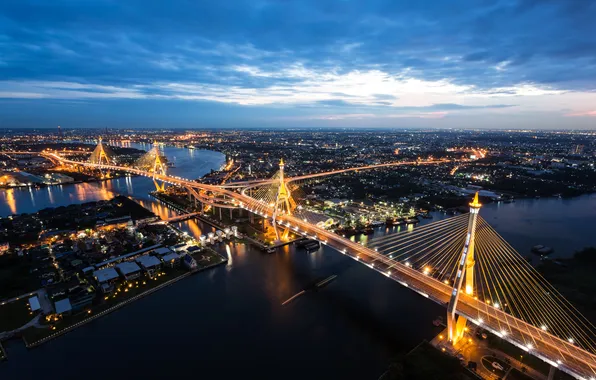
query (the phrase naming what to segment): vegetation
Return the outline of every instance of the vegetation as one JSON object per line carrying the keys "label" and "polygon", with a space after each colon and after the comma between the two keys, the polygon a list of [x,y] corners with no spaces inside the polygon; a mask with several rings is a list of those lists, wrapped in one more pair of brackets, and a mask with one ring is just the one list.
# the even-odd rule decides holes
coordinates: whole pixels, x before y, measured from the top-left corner
{"label": "vegetation", "polygon": [[544,261],[542,265],[538,268],[548,281],[560,291],[562,295],[581,311],[589,320],[596,320],[596,294],[593,289],[596,289],[596,276],[594,276],[596,269],[596,247],[589,247],[576,252],[572,259],[563,259],[556,261]]}
{"label": "vegetation", "polygon": [[35,314],[31,312],[28,306],[28,298],[24,298],[19,300],[5,304],[0,306],[0,332],[9,331],[16,329],[24,325],[34,318]]}
{"label": "vegetation", "polygon": [[390,366],[389,370],[382,376],[381,380],[422,380],[433,379],[456,380],[466,380],[477,378],[460,364],[459,360],[441,352],[425,341],[406,355],[398,357]]}
{"label": "vegetation", "polygon": [[35,277],[30,275],[31,267],[31,261],[29,257],[20,257],[16,255],[11,255],[8,254],[0,256],[0,299],[5,299],[15,297],[30,292],[39,288],[39,282]]}

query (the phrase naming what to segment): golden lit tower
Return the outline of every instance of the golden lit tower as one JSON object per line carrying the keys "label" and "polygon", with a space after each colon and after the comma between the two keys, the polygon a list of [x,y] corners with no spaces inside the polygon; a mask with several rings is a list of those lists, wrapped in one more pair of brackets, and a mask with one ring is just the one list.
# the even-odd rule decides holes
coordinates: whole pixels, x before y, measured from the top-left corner
{"label": "golden lit tower", "polygon": [[95,164],[104,165],[111,165],[114,155],[111,149],[107,146],[103,144],[101,136],[98,141],[98,144],[92,153],[88,161]]}
{"label": "golden lit tower", "polygon": [[296,206],[295,202],[291,196],[291,193],[287,186],[284,176],[284,169],[285,167],[283,159],[281,159],[279,165],[279,178],[278,189],[274,207],[273,216],[273,223],[278,240],[280,240],[280,236],[278,232],[276,223],[276,219],[278,215],[283,214],[291,215]]}
{"label": "golden lit tower", "polygon": [[286,214],[291,215],[293,210],[296,206],[294,200],[292,199],[290,191],[287,187],[284,177],[284,168],[285,166],[282,158],[279,165],[279,180],[277,198],[276,196],[275,214]]}
{"label": "golden lit tower", "polygon": [[474,258],[475,234],[477,218],[481,205],[478,199],[478,191],[470,205],[470,209],[467,233],[465,243],[459,263],[454,286],[450,301],[448,305],[447,314],[448,330],[449,340],[455,344],[463,335],[467,320],[466,318],[460,315],[456,321],[456,307],[465,277],[465,293],[469,295],[474,295]]}
{"label": "golden lit tower", "polygon": [[156,177],[159,175],[167,176],[167,161],[166,157],[161,154],[158,143],[154,142],[153,148],[146,153],[137,160],[134,165],[138,169],[143,170],[152,173],[153,179],[156,186],[157,191],[163,191],[165,187],[165,183],[159,184]]}

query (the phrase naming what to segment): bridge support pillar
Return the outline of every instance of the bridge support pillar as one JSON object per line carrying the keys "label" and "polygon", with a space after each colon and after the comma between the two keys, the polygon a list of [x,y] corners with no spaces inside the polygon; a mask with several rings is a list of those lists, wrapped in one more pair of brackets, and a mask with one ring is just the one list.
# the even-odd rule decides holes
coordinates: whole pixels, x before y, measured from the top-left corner
{"label": "bridge support pillar", "polygon": [[219,211],[219,218],[221,221],[222,217],[222,209],[220,206]]}
{"label": "bridge support pillar", "polygon": [[465,277],[465,293],[473,297],[474,291],[474,251],[476,223],[479,210],[481,206],[478,200],[478,193],[476,193],[473,201],[470,205],[470,210],[468,226],[468,230],[465,243],[459,263],[454,286],[447,310],[448,339],[455,345],[463,336],[466,328],[467,320],[464,316],[456,316],[456,308],[458,300],[462,291],[462,287]]}
{"label": "bridge support pillar", "polygon": [[154,178],[153,181],[157,192],[161,192],[165,191],[165,182],[163,182],[160,184],[158,180]]}
{"label": "bridge support pillar", "polygon": [[229,209],[230,213],[229,212],[230,216],[230,220],[234,219],[233,218],[233,209],[231,208]]}
{"label": "bridge support pillar", "polygon": [[548,377],[548,380],[554,380],[556,372],[557,372],[557,368],[553,366],[550,366]]}

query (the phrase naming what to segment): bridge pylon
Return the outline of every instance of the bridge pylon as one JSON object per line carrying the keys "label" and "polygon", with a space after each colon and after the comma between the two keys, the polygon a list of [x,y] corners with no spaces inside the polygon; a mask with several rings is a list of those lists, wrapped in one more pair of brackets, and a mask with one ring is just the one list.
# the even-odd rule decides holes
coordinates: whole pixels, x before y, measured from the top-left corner
{"label": "bridge pylon", "polygon": [[296,206],[294,199],[293,199],[285,181],[284,172],[285,165],[283,159],[281,159],[279,165],[279,178],[278,189],[272,217],[273,224],[277,240],[280,240],[287,237],[288,229],[281,236],[276,221],[278,215],[291,215]]}
{"label": "bridge pylon", "polygon": [[146,171],[152,173],[152,177],[155,185],[158,192],[165,190],[165,183],[159,183],[157,176],[167,176],[167,161],[166,157],[161,154],[158,143],[154,142],[153,148],[151,149],[137,160],[134,165],[138,169]]}
{"label": "bridge pylon", "polygon": [[[107,146],[103,144],[101,136],[98,138],[98,144],[94,150],[89,158],[89,162],[95,164],[99,165],[99,169],[101,173],[101,165],[113,165],[113,160],[114,154],[111,149]],[[109,169],[104,176],[103,172],[101,177],[109,177],[110,174]]]}
{"label": "bridge pylon", "polygon": [[465,279],[465,287],[463,290],[468,295],[473,295],[475,290],[474,283],[474,264],[475,234],[476,230],[477,218],[481,205],[478,199],[478,191],[474,197],[473,201],[469,204],[470,208],[466,239],[458,266],[458,268],[454,286],[447,310],[447,317],[448,339],[454,344],[463,336],[466,327],[467,319],[462,316],[456,316],[456,308],[460,293]]}

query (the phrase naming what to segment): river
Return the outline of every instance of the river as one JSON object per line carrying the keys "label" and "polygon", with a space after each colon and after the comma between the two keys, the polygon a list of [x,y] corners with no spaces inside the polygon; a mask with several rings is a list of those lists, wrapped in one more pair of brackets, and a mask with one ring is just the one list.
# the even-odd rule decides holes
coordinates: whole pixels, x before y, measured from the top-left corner
{"label": "river", "polygon": [[[231,377],[311,379],[334,378],[376,379],[387,367],[392,357],[413,347],[423,339],[429,339],[438,332],[431,322],[437,316],[445,313],[443,308],[327,247],[311,254],[287,246],[273,254],[265,254],[245,244],[222,244],[217,248],[230,259],[228,264],[186,279],[35,349],[27,350],[19,341],[6,344],[9,360],[0,365],[0,379],[43,378],[55,379],[156,378],[227,378]],[[480,212],[516,249],[527,252],[533,244],[551,245],[562,257],[586,245],[596,245],[595,237],[587,232],[590,217],[596,214],[596,196],[590,195],[567,200],[554,199],[522,200],[509,204],[488,204]],[[61,186],[37,190],[11,190],[0,193],[0,215],[34,211],[46,207],[109,198],[116,194],[130,195],[161,216],[169,215],[173,212],[146,196],[153,185],[146,177],[118,179],[99,183]],[[176,166],[170,172],[196,178],[221,166],[225,159],[220,153],[166,147],[166,155],[176,156]],[[292,295],[330,275],[337,275],[337,279],[318,291],[308,292],[285,306],[280,305]],[[196,237],[212,229],[200,222],[188,221],[178,225]],[[391,232],[383,228],[375,230],[375,236]],[[447,217],[443,214],[434,214],[436,220]]]}

